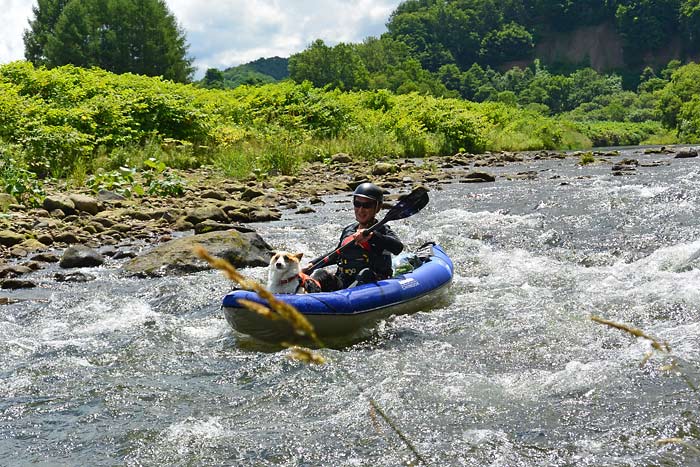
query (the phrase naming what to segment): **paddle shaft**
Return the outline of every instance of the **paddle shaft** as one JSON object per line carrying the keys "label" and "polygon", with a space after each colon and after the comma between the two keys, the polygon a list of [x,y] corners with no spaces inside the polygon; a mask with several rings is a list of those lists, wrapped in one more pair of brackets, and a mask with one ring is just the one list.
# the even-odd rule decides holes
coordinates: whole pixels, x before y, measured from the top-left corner
{"label": "paddle shaft", "polygon": [[[342,252],[345,249],[354,242],[350,241],[331,252],[326,255],[320,260],[308,267],[303,270],[304,273],[309,274],[317,269],[322,266],[328,265],[338,257]],[[368,236],[372,232],[381,226],[387,223],[389,219],[388,220],[388,216],[383,219],[372,226],[368,228],[363,231],[363,237]]]}
{"label": "paddle shaft", "polygon": [[[390,209],[382,220],[364,230],[363,236],[366,236],[389,221],[405,218],[413,215],[427,205],[429,199],[426,188],[421,187],[417,187],[410,193],[401,197],[398,203]],[[342,251],[354,242],[350,241],[325,255],[320,260],[303,270],[304,273],[309,274],[320,267],[328,265],[333,261],[338,258]]]}

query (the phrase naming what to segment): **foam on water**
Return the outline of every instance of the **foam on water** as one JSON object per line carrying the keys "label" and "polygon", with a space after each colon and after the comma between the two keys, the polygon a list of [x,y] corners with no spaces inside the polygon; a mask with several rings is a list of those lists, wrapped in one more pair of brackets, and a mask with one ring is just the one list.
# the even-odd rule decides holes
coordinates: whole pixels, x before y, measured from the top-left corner
{"label": "foam on water", "polygon": [[[230,330],[220,311],[221,298],[233,285],[214,271],[172,277],[135,280],[106,275],[86,285],[66,284],[56,288],[46,302],[10,304],[0,323],[0,464],[11,458],[21,464],[68,465],[405,465],[416,461],[408,447],[378,413],[379,408],[432,465],[500,466],[583,465],[687,465],[697,459],[677,446],[658,446],[657,438],[680,436],[695,444],[697,398],[677,372],[663,371],[670,358],[657,353],[642,367],[651,342],[589,320],[592,314],[632,326],[668,343],[679,364],[693,378],[700,364],[698,264],[679,271],[676,267],[700,249],[700,171],[695,160],[672,161],[671,165],[638,169],[639,176],[613,177],[607,165],[577,166],[575,161],[542,161],[521,168],[541,175],[528,182],[499,179],[494,184],[446,185],[430,192],[431,202],[420,214],[390,224],[410,248],[431,240],[443,245],[456,266],[448,300],[412,315],[394,317],[381,323],[370,337],[345,348],[320,350],[329,363],[315,367],[291,360],[281,347],[257,345]],[[353,220],[346,197],[331,198],[308,215],[285,214],[282,221],[254,226],[274,248],[301,251],[312,257],[334,248],[341,227]],[[265,267],[244,268],[243,273],[264,282]],[[562,178],[549,178],[549,168]]]}

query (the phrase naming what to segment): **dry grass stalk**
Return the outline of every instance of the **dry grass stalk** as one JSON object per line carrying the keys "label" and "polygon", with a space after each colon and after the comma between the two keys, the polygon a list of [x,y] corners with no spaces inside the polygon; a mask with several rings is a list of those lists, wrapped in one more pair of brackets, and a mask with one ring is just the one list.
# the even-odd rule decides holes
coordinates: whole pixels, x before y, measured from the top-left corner
{"label": "dry grass stalk", "polygon": [[312,352],[310,349],[294,346],[290,348],[290,358],[306,363],[313,364],[325,364],[326,362],[325,358],[319,354]]}
{"label": "dry grass stalk", "polygon": [[[628,333],[635,337],[643,338],[650,341],[652,346],[654,349],[663,353],[670,353],[670,348],[667,342],[661,343],[656,339],[648,335],[641,330],[624,324],[611,321],[595,316],[591,316],[591,320]],[[649,360],[646,356],[644,361]]]}
{"label": "dry grass stalk", "polygon": [[660,445],[671,444],[678,444],[692,451],[697,455],[700,454],[700,449],[699,449],[691,444],[680,438],[668,438],[666,439],[657,440],[656,443]]}
{"label": "dry grass stalk", "polygon": [[253,291],[268,302],[269,307],[248,301],[241,301],[241,304],[252,311],[260,314],[264,317],[271,319],[283,319],[289,323],[297,334],[310,338],[314,343],[320,347],[324,347],[323,343],[318,338],[313,327],[305,317],[292,306],[275,298],[273,294],[256,281],[248,279],[239,273],[234,266],[224,259],[218,258],[211,256],[205,248],[199,245],[194,248],[195,254],[200,258],[208,262],[212,267],[223,271],[228,278],[236,282],[243,288],[247,290]]}
{"label": "dry grass stalk", "polygon": [[[671,348],[667,342],[660,343],[658,340],[648,335],[641,330],[627,325],[608,320],[595,316],[591,316],[591,320],[628,333],[635,337],[639,337],[650,340],[653,350],[646,352],[640,366],[642,366],[652,357],[654,349],[670,357],[670,362],[662,367],[662,371],[676,371],[693,391],[698,391],[697,387],[691,379],[680,367],[678,360],[671,355]],[[680,438],[668,438],[655,441],[658,444],[679,444],[691,450],[697,454],[700,454],[700,449],[699,449]]]}
{"label": "dry grass stalk", "polygon": [[[273,320],[283,319],[290,323],[297,334],[309,337],[315,344],[322,348],[326,347],[317,336],[313,327],[304,316],[292,306],[276,299],[274,295],[257,282],[246,278],[237,271],[235,267],[225,260],[211,256],[204,247],[198,245],[193,249],[196,256],[208,262],[213,268],[221,270],[228,278],[237,283],[244,289],[256,292],[259,296],[268,302],[269,307],[259,303],[240,299],[239,303],[250,310],[255,312],[266,318]],[[373,423],[377,423],[377,414],[381,417],[390,428],[394,431],[413,454],[418,464],[428,465],[426,461],[409,440],[372,397],[365,394],[361,387],[347,370],[342,371],[355,386],[368,400],[370,404]],[[326,362],[325,358],[305,348],[294,347],[282,342],[283,347],[290,348],[290,358],[307,363],[322,364]],[[417,465],[411,461],[408,465]]]}

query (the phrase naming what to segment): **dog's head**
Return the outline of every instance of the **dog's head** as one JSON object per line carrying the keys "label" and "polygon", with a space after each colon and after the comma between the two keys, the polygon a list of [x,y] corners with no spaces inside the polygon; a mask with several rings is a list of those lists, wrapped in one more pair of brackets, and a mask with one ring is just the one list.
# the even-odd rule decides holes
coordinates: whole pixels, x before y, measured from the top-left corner
{"label": "dog's head", "polygon": [[299,267],[300,263],[303,253],[292,253],[284,251],[275,252],[270,261],[270,270],[283,271]]}

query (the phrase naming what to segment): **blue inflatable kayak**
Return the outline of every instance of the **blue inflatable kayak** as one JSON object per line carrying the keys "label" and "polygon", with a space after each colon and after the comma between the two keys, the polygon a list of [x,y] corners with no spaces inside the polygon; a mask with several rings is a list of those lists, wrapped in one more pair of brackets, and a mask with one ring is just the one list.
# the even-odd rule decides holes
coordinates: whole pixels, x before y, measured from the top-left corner
{"label": "blue inflatable kayak", "polygon": [[[320,339],[342,336],[351,336],[392,315],[412,313],[432,308],[446,292],[453,276],[453,263],[440,246],[429,246],[427,254],[423,251],[421,264],[412,271],[389,279],[332,292],[293,295],[277,294],[277,298],[292,305],[307,318],[314,327]],[[227,321],[237,331],[264,341],[277,343],[294,339],[295,334],[290,325],[281,320],[269,320],[254,312],[240,306],[237,300],[245,299],[265,304],[266,302],[253,292],[237,290],[224,296],[222,307]]]}

